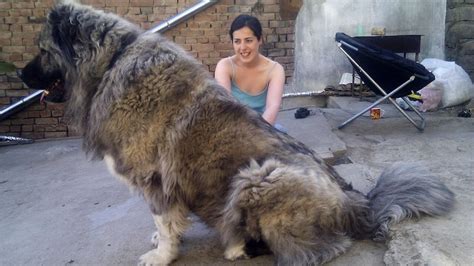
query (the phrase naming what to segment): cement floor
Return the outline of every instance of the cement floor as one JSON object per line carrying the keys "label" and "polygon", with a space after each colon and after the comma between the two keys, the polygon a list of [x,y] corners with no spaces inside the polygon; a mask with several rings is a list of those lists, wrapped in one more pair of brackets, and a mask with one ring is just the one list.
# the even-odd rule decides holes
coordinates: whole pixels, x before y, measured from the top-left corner
{"label": "cement floor", "polygon": [[[145,203],[109,174],[102,162],[87,161],[82,151],[80,138],[36,142],[32,144],[0,147],[0,265],[135,265],[140,255],[151,249],[150,237],[154,229],[153,222]],[[385,166],[398,161],[415,161],[423,163],[440,176],[457,195],[457,206],[449,216],[441,218],[424,218],[419,221],[407,221],[394,227],[391,240],[384,244],[357,240],[348,252],[329,263],[329,265],[471,265],[474,261],[474,198],[471,191],[474,186],[474,118],[457,118],[454,112],[442,111],[427,114],[427,125],[424,133],[420,133],[403,118],[392,116],[375,121],[362,117],[342,130],[335,129],[337,125],[349,117],[353,105],[348,98],[343,98],[338,106],[330,108],[309,108],[315,111],[315,115],[297,120],[293,118],[294,110],[282,111],[278,121],[287,128],[289,134],[304,142],[331,163],[337,164],[336,169],[357,188],[363,191],[369,190],[377,176]],[[236,262],[228,262],[223,259],[223,250],[219,243],[217,234],[193,217],[189,217],[195,221],[184,237],[179,259],[173,265],[272,265],[272,256],[264,256]]]}

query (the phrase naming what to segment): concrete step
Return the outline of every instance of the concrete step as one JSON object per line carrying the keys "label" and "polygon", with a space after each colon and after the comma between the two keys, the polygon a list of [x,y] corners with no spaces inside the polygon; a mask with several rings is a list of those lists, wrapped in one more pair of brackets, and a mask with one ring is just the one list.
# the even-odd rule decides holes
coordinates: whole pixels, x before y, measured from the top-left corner
{"label": "concrete step", "polygon": [[343,156],[346,152],[346,144],[334,134],[331,127],[321,111],[317,108],[307,108],[315,113],[303,119],[295,119],[294,115],[296,109],[289,110],[280,112],[278,117],[277,122],[287,129],[289,135],[295,138],[303,143],[313,150],[328,163],[331,163]]}

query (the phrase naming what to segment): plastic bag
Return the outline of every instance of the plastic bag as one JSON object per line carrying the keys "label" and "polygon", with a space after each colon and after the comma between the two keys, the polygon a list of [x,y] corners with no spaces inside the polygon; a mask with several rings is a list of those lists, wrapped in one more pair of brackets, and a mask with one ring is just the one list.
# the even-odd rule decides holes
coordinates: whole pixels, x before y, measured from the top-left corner
{"label": "plastic bag", "polygon": [[[410,108],[408,104],[401,98],[396,98],[396,102],[402,109],[406,110],[410,110]],[[422,103],[419,101],[413,101],[409,99],[408,100],[411,105],[417,109],[419,109]]]}
{"label": "plastic bag", "polygon": [[443,93],[442,88],[436,87],[436,84],[432,82],[428,85],[422,89],[417,92],[421,95],[422,102],[421,106],[419,108],[420,111],[424,112],[429,111],[433,111],[437,110],[441,102],[443,95]]}
{"label": "plastic bag", "polygon": [[430,58],[422,60],[421,64],[434,74],[436,79],[432,83],[432,87],[442,90],[441,107],[447,107],[457,105],[465,102],[471,99],[474,94],[474,87],[468,74],[458,65],[454,62],[450,62],[438,59]]}

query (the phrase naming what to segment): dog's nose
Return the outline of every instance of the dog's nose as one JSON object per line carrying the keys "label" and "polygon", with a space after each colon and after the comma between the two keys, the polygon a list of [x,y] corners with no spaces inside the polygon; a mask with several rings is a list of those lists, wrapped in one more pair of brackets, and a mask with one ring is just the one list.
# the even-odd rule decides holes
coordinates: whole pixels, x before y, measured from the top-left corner
{"label": "dog's nose", "polygon": [[21,80],[22,76],[22,70],[21,69],[17,69],[16,72],[17,75]]}

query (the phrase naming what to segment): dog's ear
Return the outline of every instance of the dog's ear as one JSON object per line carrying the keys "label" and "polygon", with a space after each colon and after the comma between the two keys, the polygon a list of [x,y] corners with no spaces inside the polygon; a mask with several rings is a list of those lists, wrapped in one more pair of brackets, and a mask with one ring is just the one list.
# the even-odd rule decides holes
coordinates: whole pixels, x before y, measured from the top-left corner
{"label": "dog's ear", "polygon": [[58,5],[52,9],[49,15],[48,20],[51,26],[53,40],[63,52],[66,60],[69,62],[73,62],[76,55],[74,47],[74,43],[78,40],[78,25],[76,17],[74,14],[74,9],[73,5]]}

